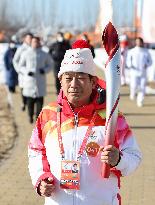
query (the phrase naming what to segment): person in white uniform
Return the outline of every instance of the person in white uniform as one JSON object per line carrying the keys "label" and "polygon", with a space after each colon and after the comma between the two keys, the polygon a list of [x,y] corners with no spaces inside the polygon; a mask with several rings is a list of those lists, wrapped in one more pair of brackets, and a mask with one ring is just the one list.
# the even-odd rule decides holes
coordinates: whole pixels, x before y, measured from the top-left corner
{"label": "person in white uniform", "polygon": [[[145,93],[147,79],[146,72],[148,67],[151,66],[152,62],[152,60],[151,56],[149,52],[145,47],[144,49],[144,43],[142,38],[141,37],[137,37],[135,41],[136,45],[136,46],[129,51],[127,59],[127,65],[130,69],[130,99],[133,100],[136,98],[137,104],[138,107],[142,107],[143,105]],[[137,94],[137,99],[136,97]]]}

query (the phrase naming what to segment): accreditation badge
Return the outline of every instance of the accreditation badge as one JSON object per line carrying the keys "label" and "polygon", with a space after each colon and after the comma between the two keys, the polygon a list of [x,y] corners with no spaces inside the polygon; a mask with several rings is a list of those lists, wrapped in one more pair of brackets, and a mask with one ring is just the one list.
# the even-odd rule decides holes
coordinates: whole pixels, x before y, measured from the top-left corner
{"label": "accreditation badge", "polygon": [[63,189],[68,189],[79,190],[80,188],[80,163],[79,161],[75,161],[63,160],[61,163],[61,172],[60,187]]}

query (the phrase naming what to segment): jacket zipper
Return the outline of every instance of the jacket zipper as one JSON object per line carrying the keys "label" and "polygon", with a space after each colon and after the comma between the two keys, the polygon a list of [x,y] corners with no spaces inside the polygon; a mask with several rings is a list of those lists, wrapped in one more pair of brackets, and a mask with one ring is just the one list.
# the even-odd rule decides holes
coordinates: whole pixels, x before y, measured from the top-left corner
{"label": "jacket zipper", "polygon": [[[74,152],[72,158],[73,156],[73,160],[77,158],[76,154],[78,153],[76,153],[77,149],[77,143],[76,142],[77,138],[77,134],[78,120],[78,113],[75,114],[73,111],[74,115],[75,128],[75,132],[73,142],[73,148]],[[74,189],[73,196],[73,205],[76,205],[76,199],[75,194],[76,196],[76,192]]]}
{"label": "jacket zipper", "polygon": [[72,159],[74,160],[78,157],[76,156],[77,152],[76,154],[77,148],[77,143],[76,142],[77,138],[77,134],[78,120],[78,114],[75,114],[74,112],[74,118],[75,126],[75,130],[73,142],[73,148]]}
{"label": "jacket zipper", "polygon": [[[78,113],[75,114],[72,108],[69,103],[68,101],[68,104],[70,107],[74,115],[75,130],[75,132],[73,142],[73,146],[72,159],[75,160],[76,158],[76,152],[77,148],[76,143],[77,134],[78,120]],[[76,190],[73,190],[73,205],[76,205],[76,199],[75,194],[76,196]]]}

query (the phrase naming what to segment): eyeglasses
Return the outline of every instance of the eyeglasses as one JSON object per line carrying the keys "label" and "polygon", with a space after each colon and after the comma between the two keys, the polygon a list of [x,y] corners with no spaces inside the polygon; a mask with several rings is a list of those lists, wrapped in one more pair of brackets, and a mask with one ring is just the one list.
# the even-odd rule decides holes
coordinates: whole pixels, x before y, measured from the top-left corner
{"label": "eyeglasses", "polygon": [[88,74],[84,74],[78,73],[80,74],[64,74],[63,78],[67,83],[72,81],[74,79],[78,81],[79,82],[83,82],[91,78],[89,76]]}

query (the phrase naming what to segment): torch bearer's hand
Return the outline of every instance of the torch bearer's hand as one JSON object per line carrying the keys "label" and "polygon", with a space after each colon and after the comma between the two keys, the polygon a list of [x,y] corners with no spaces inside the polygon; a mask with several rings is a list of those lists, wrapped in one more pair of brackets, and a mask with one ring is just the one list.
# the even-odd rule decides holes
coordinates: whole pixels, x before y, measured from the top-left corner
{"label": "torch bearer's hand", "polygon": [[100,148],[101,154],[101,161],[108,164],[112,167],[116,166],[120,160],[120,155],[119,148],[118,150],[115,146],[111,145],[107,145],[107,146]]}
{"label": "torch bearer's hand", "polygon": [[55,187],[53,183],[53,179],[51,178],[47,178],[49,179],[42,180],[38,187],[38,191],[42,197],[43,196],[50,197],[54,191],[55,189]]}

